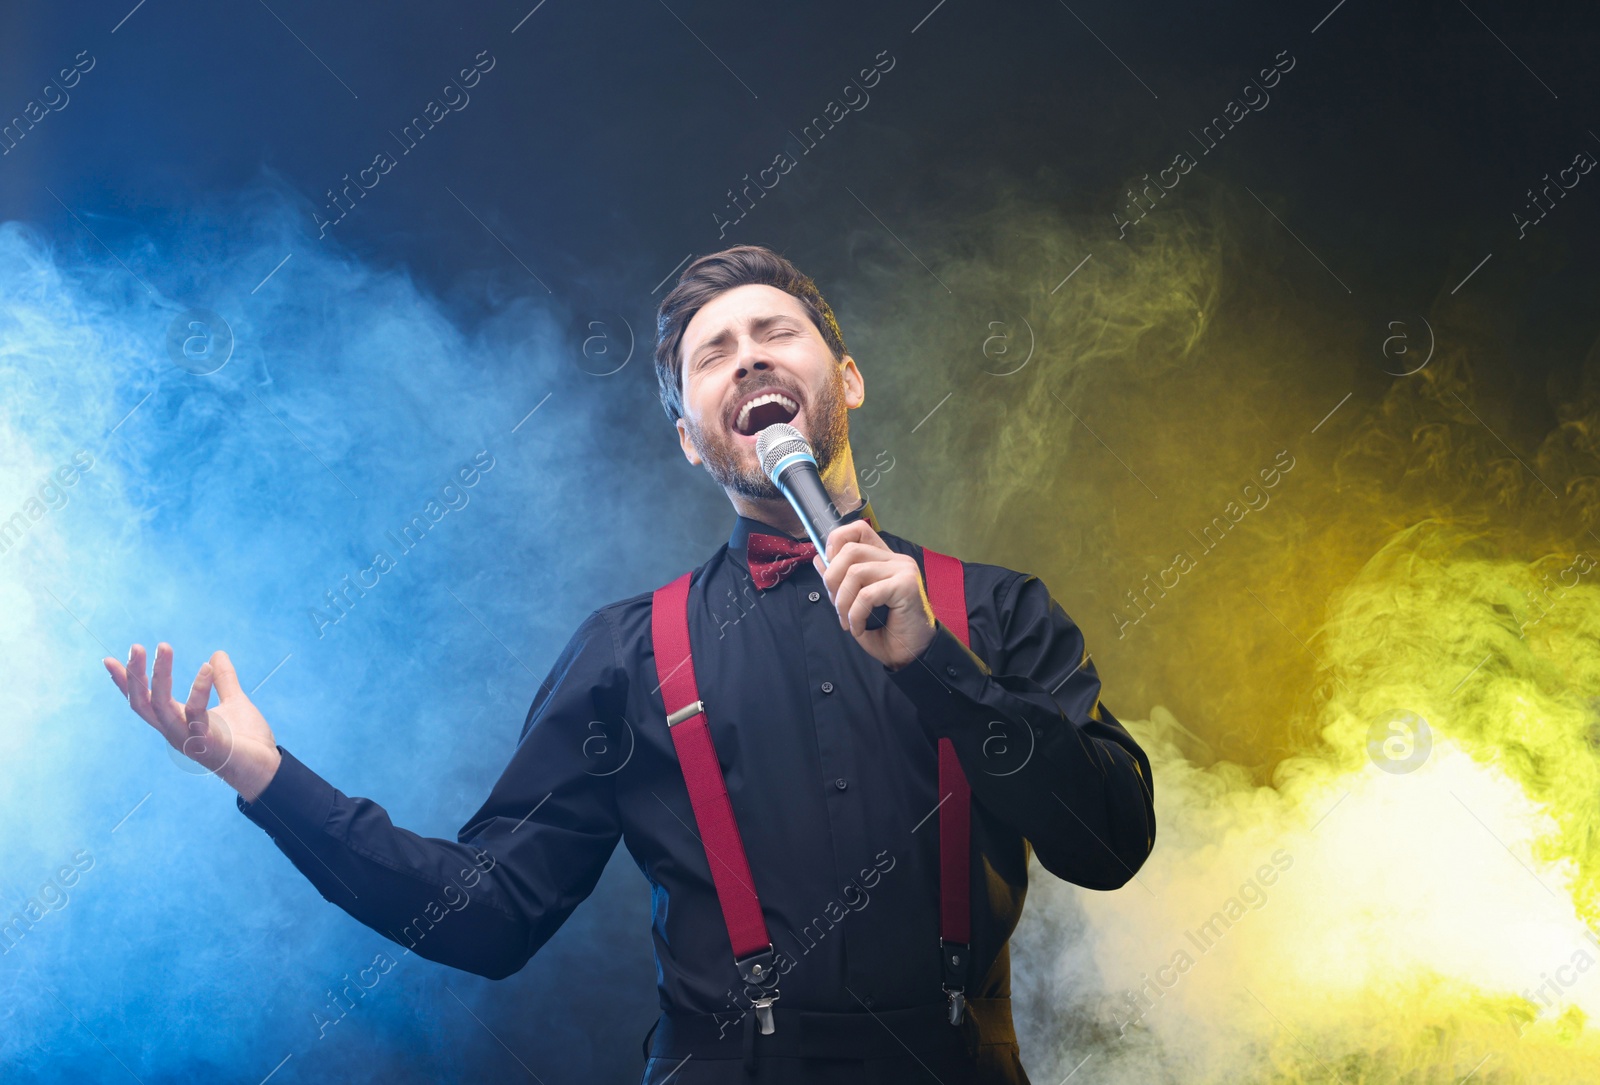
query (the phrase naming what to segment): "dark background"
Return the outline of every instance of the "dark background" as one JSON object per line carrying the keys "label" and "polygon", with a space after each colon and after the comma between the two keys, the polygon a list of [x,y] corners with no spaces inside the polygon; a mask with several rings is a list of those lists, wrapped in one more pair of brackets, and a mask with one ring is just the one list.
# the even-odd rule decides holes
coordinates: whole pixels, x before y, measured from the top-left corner
{"label": "dark background", "polygon": [[[1507,443],[1521,449],[1555,426],[1554,398],[1576,385],[1577,359],[1594,339],[1600,175],[1588,176],[1521,242],[1512,220],[1532,186],[1583,151],[1600,157],[1595,92],[1596,15],[1591,5],[1343,3],[1288,4],[941,3],[754,5],[546,1],[537,8],[491,3],[334,6],[290,0],[222,5],[151,0],[137,9],[99,4],[11,9],[0,42],[0,111],[17,110],[82,49],[96,59],[64,110],[49,115],[0,161],[0,218],[28,223],[66,258],[116,259],[163,294],[201,306],[225,288],[237,295],[272,270],[270,262],[226,270],[147,247],[149,237],[185,235],[195,254],[247,226],[259,206],[287,207],[293,236],[281,248],[406,272],[466,328],[527,303],[548,309],[576,342],[595,313],[623,315],[647,352],[660,285],[686,257],[745,241],[775,246],[816,278],[844,316],[850,282],[895,276],[932,312],[945,296],[915,253],[950,252],[952,224],[988,214],[1000,194],[1053,208],[1111,247],[1134,180],[1200,148],[1190,136],[1284,49],[1298,66],[1174,196],[1174,203],[1226,187],[1244,208],[1281,215],[1305,250],[1266,219],[1231,258],[1275,268],[1285,296],[1369,329],[1389,311],[1424,311],[1492,252],[1468,283],[1514,346],[1486,365]],[[257,1079],[273,1067],[266,1050],[300,1045],[275,1082],[370,1074],[374,1080],[637,1080],[640,1039],[655,1015],[646,895],[620,849],[592,899],[518,977],[487,985],[415,960],[405,967],[442,976],[392,992],[385,1012],[351,1017],[317,1047],[300,1017],[220,1017],[215,1028],[261,1035],[262,1067],[185,1062],[183,1032],[152,1040],[139,1075],[147,1080]],[[728,189],[763,166],[882,49],[895,59],[862,112],[850,115],[739,223],[718,236]],[[609,388],[612,410],[652,457],[678,455],[644,357]],[[496,61],[470,97],[407,156],[391,137],[484,49]],[[1203,720],[1215,691],[1129,674],[1117,704],[1136,717],[1156,700]],[[312,214],[327,214],[325,194],[385,150],[398,164],[320,241]],[[688,507],[703,518],[661,572],[698,560],[724,537],[729,516],[719,494],[701,485]],[[29,1064],[37,1080],[119,1073],[83,1035],[81,1047]],[[1083,604],[1091,647],[1114,634],[1103,608]],[[631,522],[596,489],[592,513],[600,525]],[[1358,392],[1389,381],[1376,362],[1354,368]],[[296,877],[276,854],[257,850],[276,882]],[[1073,266],[1016,272],[1052,284]],[[476,1008],[476,1024],[441,987],[446,981]],[[521,720],[497,720],[502,739]]]}

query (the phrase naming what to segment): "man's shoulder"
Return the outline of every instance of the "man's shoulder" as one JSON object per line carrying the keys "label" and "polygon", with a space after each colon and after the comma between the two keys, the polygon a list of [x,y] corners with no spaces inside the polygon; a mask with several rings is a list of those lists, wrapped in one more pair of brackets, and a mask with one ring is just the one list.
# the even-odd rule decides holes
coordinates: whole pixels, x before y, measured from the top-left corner
{"label": "man's shoulder", "polygon": [[970,560],[935,546],[928,546],[888,532],[879,531],[880,536],[895,552],[909,554],[920,558],[924,549],[958,558],[962,566],[966,592],[969,598],[992,598],[998,603],[1021,582],[1029,578],[1030,574],[999,565]]}
{"label": "man's shoulder", "polygon": [[[622,642],[633,636],[649,636],[654,596],[656,589],[675,580],[680,573],[666,579],[660,585],[611,602],[597,608],[586,617],[585,624],[600,622],[608,625]],[[691,583],[697,583],[723,560],[727,548],[725,544],[702,564],[686,571],[691,573]]]}

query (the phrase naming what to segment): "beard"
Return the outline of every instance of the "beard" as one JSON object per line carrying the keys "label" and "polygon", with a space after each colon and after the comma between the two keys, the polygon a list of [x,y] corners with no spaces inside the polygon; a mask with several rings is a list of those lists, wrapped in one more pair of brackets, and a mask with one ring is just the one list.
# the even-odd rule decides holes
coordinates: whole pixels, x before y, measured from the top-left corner
{"label": "beard", "polygon": [[[744,466],[737,440],[719,425],[714,432],[708,433],[686,417],[686,429],[693,445],[711,475],[723,489],[752,500],[784,500],[783,494],[760,467],[759,461],[752,467]],[[807,423],[813,432],[806,434],[820,473],[825,477],[829,466],[845,451],[848,441],[847,407],[844,402],[844,385],[841,368],[835,366],[819,397],[807,407]]]}

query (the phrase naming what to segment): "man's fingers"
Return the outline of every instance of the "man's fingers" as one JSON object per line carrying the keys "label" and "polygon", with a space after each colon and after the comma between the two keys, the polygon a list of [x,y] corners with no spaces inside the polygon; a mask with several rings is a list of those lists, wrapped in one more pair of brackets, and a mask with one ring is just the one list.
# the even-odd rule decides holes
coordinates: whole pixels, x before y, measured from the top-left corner
{"label": "man's fingers", "polygon": [[865,520],[856,520],[833,529],[825,541],[825,549],[829,563],[833,562],[839,551],[850,542],[857,542],[871,545],[876,541],[878,548],[887,549],[887,546]]}
{"label": "man's fingers", "polygon": [[126,672],[122,664],[111,657],[106,657],[102,661],[114,683],[125,698],[128,692]]}
{"label": "man's fingers", "polygon": [[189,739],[206,737],[213,728],[208,706],[214,688],[220,699],[243,695],[236,673],[225,652],[218,651],[200,667],[184,703],[177,702],[172,695],[173,650],[169,643],[159,642],[149,683],[145,675],[146,652],[142,645],[132,645],[126,666],[108,658],[103,661],[114,682],[127,698],[133,711],[158,731],[175,747],[187,750],[185,744]]}
{"label": "man's fingers", "polygon": [[836,564],[841,562],[847,566],[857,561],[885,561],[895,556],[893,551],[873,546],[865,540],[849,540],[840,545],[837,552],[830,557],[830,561]]}
{"label": "man's fingers", "polygon": [[158,645],[155,663],[153,668],[150,695],[150,706],[165,733],[187,733],[187,721],[184,717],[182,706],[171,696],[171,674],[173,662],[173,650],[169,644],[163,642]]}
{"label": "man's fingers", "polygon": [[[893,551],[874,547],[868,543],[857,540],[849,540],[838,544],[837,552],[830,554],[830,563],[822,575],[831,595],[836,596],[846,577],[860,564],[890,564],[896,555]],[[837,533],[855,525],[856,521],[830,535],[830,549],[839,537]]]}
{"label": "man's fingers", "polygon": [[879,578],[870,583],[864,584],[854,596],[846,613],[847,626],[854,635],[859,630],[866,633],[866,624],[874,608],[879,605],[891,603],[892,586],[882,583],[883,578]]}
{"label": "man's fingers", "polygon": [[131,648],[126,669],[128,680],[128,694],[130,705],[134,711],[149,722],[156,723],[150,712],[149,692],[145,672],[145,650],[142,645],[134,644]]}
{"label": "man's fingers", "polygon": [[[834,597],[835,605],[841,616],[841,622],[849,627],[854,632],[856,625],[853,615],[861,595],[868,586],[893,577],[897,571],[893,564],[886,562],[868,562],[855,565],[847,570]],[[865,616],[861,622],[864,630]],[[872,610],[869,604],[866,612]]]}
{"label": "man's fingers", "polygon": [[150,666],[150,703],[158,711],[173,698],[173,647],[164,640],[155,646],[155,663]]}
{"label": "man's fingers", "polygon": [[208,716],[207,709],[213,684],[213,673],[211,665],[208,661],[200,667],[184,707],[184,712],[188,722],[189,734],[204,737],[208,729]]}
{"label": "man's fingers", "polygon": [[157,645],[150,684],[150,693],[151,703],[158,706],[171,699],[171,674],[173,659],[172,649],[167,643],[162,642]]}
{"label": "man's fingers", "polygon": [[228,656],[223,650],[215,651],[209,661],[219,699],[226,700],[243,694],[236,672]]}
{"label": "man's fingers", "polygon": [[143,720],[174,745],[181,743],[187,734],[187,726],[180,720],[175,726],[164,723],[152,706],[144,669],[145,659],[145,650],[142,645],[133,645],[126,666],[110,661],[107,665],[115,681],[120,676],[119,687],[128,698],[130,708]]}

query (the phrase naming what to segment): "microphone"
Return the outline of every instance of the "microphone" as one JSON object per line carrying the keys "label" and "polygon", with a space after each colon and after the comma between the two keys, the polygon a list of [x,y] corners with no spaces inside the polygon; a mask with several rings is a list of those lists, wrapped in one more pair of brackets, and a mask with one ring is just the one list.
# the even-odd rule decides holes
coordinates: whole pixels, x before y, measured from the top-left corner
{"label": "microphone", "polygon": [[[809,442],[798,429],[786,423],[774,423],[761,430],[757,437],[756,451],[764,472],[790,502],[826,567],[831,564],[826,554],[826,540],[830,532],[843,523],[843,519],[824,486]],[[866,623],[867,630],[881,628],[887,623],[888,605],[873,607]]]}
{"label": "microphone", "polygon": [[756,450],[764,472],[790,502],[812,542],[827,565],[826,540],[829,533],[842,522],[842,518],[820,479],[819,470],[810,445],[798,429],[786,423],[775,423],[764,428],[757,436]]}

